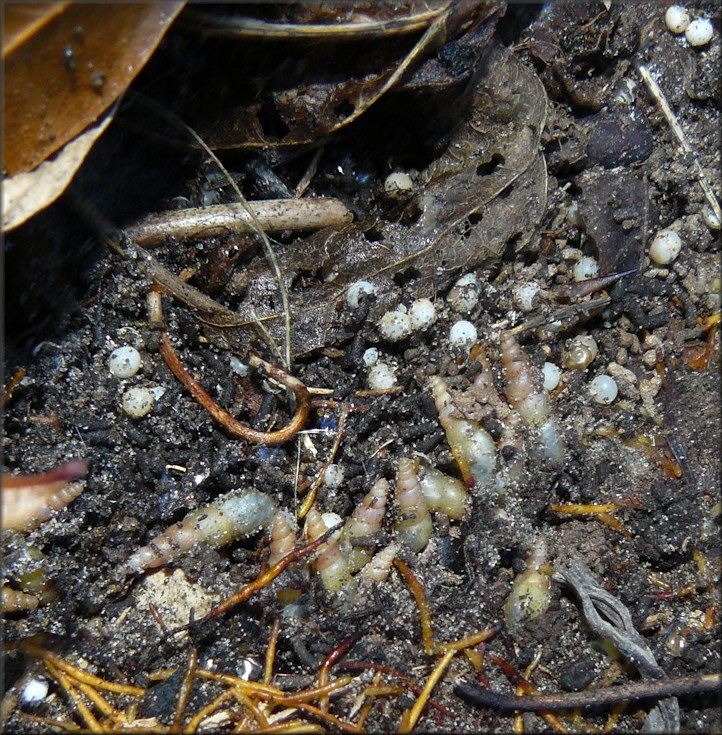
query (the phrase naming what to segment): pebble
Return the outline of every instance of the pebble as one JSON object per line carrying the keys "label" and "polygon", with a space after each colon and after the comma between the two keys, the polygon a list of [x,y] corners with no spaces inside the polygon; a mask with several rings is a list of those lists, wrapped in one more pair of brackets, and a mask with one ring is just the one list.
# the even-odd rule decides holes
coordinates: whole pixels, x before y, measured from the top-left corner
{"label": "pebble", "polygon": [[343,481],[345,473],[343,466],[338,464],[332,463],[327,468],[325,473],[323,482],[324,486],[330,489],[337,489]]}
{"label": "pebble", "polygon": [[654,237],[650,246],[649,251],[650,258],[656,263],[662,265],[666,265],[675,260],[681,251],[682,247],[682,241],[679,235],[671,229],[665,229],[658,232]]}
{"label": "pebble", "polygon": [[379,352],[377,348],[371,347],[364,352],[362,356],[362,360],[367,367],[371,367],[377,363],[379,356]]}
{"label": "pebble", "polygon": [[690,24],[690,17],[687,11],[684,7],[677,5],[671,5],[667,10],[665,14],[665,22],[668,28],[672,33],[679,34],[684,33]]}
{"label": "pebble", "polygon": [[607,375],[602,374],[593,379],[589,385],[590,391],[595,401],[602,405],[609,405],[616,399],[618,392],[618,388],[614,379]]}
{"label": "pebble", "polygon": [[141,364],[141,357],[139,352],[134,347],[128,346],[122,346],[117,348],[111,353],[108,364],[110,372],[115,376],[121,378],[129,378],[136,374],[140,368]]}
{"label": "pebble", "polygon": [[703,18],[699,18],[692,21],[687,28],[685,32],[685,36],[690,45],[696,47],[700,47],[709,43],[713,36],[713,28],[712,23],[707,19]]}

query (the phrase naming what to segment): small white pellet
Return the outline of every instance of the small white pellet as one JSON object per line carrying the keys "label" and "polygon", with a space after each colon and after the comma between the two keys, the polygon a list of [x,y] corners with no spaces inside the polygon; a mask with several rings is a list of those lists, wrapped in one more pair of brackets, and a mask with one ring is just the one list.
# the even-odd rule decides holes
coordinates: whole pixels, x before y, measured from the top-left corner
{"label": "small white pellet", "polygon": [[379,357],[379,353],[377,348],[373,347],[366,350],[363,354],[362,359],[364,363],[367,367],[371,367],[377,363]]}
{"label": "small white pellet", "polygon": [[690,45],[696,47],[703,46],[709,43],[713,36],[713,27],[711,22],[705,18],[699,18],[692,21],[687,28],[685,32],[685,36]]}
{"label": "small white pellet", "polygon": [[519,285],[514,288],[514,300],[520,309],[525,312],[529,312],[534,309],[536,297],[540,290],[539,284],[535,282],[528,282]]}
{"label": "small white pellet", "polygon": [[584,228],[585,224],[583,217],[580,212],[578,202],[574,201],[569,207],[567,211],[566,218],[569,223],[574,226],[580,228]]}
{"label": "small white pellet", "polygon": [[132,387],[123,395],[122,402],[122,407],[126,414],[134,418],[139,418],[144,416],[149,413],[152,409],[155,399],[153,391],[147,388],[139,387]]}
{"label": "small white pellet", "polygon": [[385,339],[391,341],[398,341],[408,336],[411,332],[411,318],[407,315],[399,310],[386,312],[382,317],[378,326],[381,336]]}
{"label": "small white pellet", "polygon": [[20,696],[21,701],[25,704],[28,705],[36,704],[46,698],[49,690],[49,685],[47,679],[38,678],[34,678],[29,680],[25,685]]}
{"label": "small white pellet", "polygon": [[[329,529],[343,522],[343,518],[335,512],[326,512],[321,514],[321,517],[327,529]],[[340,538],[343,529],[341,526],[330,536],[336,540]]]}
{"label": "small white pellet", "polygon": [[434,304],[427,298],[419,298],[412,302],[409,313],[412,329],[417,330],[426,329],[434,323],[436,316],[436,312]]}
{"label": "small white pellet", "polygon": [[241,377],[245,377],[249,374],[250,370],[249,366],[244,363],[236,356],[231,356],[230,361],[230,366],[231,370]]}
{"label": "small white pellet", "polygon": [[452,325],[449,334],[449,342],[452,347],[469,348],[475,344],[477,340],[477,331],[474,325],[470,321],[460,320]]}
{"label": "small white pellet", "polygon": [[584,256],[576,263],[573,269],[573,277],[576,282],[578,282],[595,278],[599,275],[599,267],[596,259],[590,256]]}
{"label": "small white pellet", "polygon": [[368,376],[368,381],[369,387],[373,390],[385,390],[393,387],[396,382],[396,378],[392,369],[386,363],[376,363],[370,370]]}
{"label": "small white pellet", "polygon": [[129,378],[136,374],[140,368],[141,364],[141,357],[139,352],[133,347],[126,345],[115,349],[111,354],[108,363],[110,372],[115,376],[121,378]]}
{"label": "small white pellet", "polygon": [[654,237],[650,246],[649,251],[650,258],[657,264],[665,265],[670,263],[675,260],[681,251],[682,245],[682,240],[676,232],[666,229],[658,232]]}
{"label": "small white pellet", "polygon": [[386,179],[384,183],[384,189],[387,195],[392,196],[397,196],[403,194],[410,193],[413,189],[413,182],[411,178],[407,173],[401,172],[392,172]]}
{"label": "small white pellet", "polygon": [[594,378],[589,385],[590,392],[595,401],[602,405],[609,405],[616,399],[618,392],[618,388],[614,379],[607,375],[603,374]]}
{"label": "small white pellet", "polygon": [[542,370],[543,374],[544,388],[547,391],[551,391],[558,387],[561,379],[561,369],[556,364],[549,362],[545,362]]}
{"label": "small white pellet", "polygon": [[448,293],[447,299],[452,308],[456,311],[463,314],[471,312],[478,302],[480,291],[476,277],[472,272],[460,278]]}
{"label": "small white pellet", "polygon": [[371,283],[367,281],[358,281],[351,285],[346,293],[346,301],[349,306],[354,309],[358,308],[362,294],[377,294],[377,288]]}
{"label": "small white pellet", "polygon": [[690,23],[690,17],[686,9],[678,5],[671,5],[667,10],[665,14],[665,22],[669,30],[673,33],[680,34],[686,31]]}
{"label": "small white pellet", "polygon": [[323,485],[330,489],[335,489],[339,487],[344,479],[345,471],[342,465],[333,463],[328,465],[328,466],[324,475]]}

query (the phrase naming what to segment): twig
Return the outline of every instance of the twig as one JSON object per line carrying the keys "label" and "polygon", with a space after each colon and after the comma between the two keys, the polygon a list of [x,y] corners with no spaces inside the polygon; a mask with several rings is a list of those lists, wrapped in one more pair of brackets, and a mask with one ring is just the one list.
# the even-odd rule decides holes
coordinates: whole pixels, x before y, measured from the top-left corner
{"label": "twig", "polygon": [[558,694],[523,696],[504,694],[465,683],[457,685],[454,690],[458,696],[477,706],[502,710],[525,712],[543,710],[562,710],[605,706],[627,701],[646,699],[655,699],[719,691],[722,681],[720,673],[716,673],[645,682],[635,682],[621,686],[607,687],[596,690]]}
{"label": "twig", "polygon": [[197,208],[167,211],[161,214],[154,214],[125,229],[126,236],[145,248],[160,245],[168,236],[179,239],[216,237],[232,233],[256,233],[253,219],[246,208],[250,208],[264,232],[305,231],[349,224],[353,218],[352,213],[338,199],[317,197],[304,199],[285,199],[254,201],[244,204],[236,202]]}
{"label": "twig", "polygon": [[693,158],[693,167],[700,185],[710,206],[718,221],[722,221],[722,211],[718,200],[705,176],[697,154],[690,144],[685,134],[661,89],[647,67],[635,59],[633,65],[645,84],[649,92],[655,99],[675,136],[684,152],[690,154]]}
{"label": "twig", "polygon": [[270,432],[258,431],[235,419],[213,399],[187,371],[170,343],[167,333],[163,333],[160,352],[167,365],[178,379],[189,391],[193,397],[216,421],[233,434],[250,442],[272,445],[284,443],[292,438],[305,424],[311,409],[311,397],[303,383],[294,377],[267,362],[256,355],[251,354],[248,361],[251,366],[261,370],[274,380],[292,390],[297,399],[296,411],[290,422],[282,429]]}

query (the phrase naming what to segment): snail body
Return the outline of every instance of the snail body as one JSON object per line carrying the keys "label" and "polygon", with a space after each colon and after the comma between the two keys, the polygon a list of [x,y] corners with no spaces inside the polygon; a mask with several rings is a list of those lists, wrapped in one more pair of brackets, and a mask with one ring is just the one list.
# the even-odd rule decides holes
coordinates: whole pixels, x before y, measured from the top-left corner
{"label": "snail body", "polygon": [[171,526],[147,545],[135,552],[120,569],[126,574],[139,574],[146,570],[170,563],[197,544],[206,543],[216,547],[225,545],[240,537],[247,536],[269,525],[276,510],[276,504],[268,495],[252,490],[230,493],[207,506],[196,510],[187,515],[184,520]]}
{"label": "snail body", "polygon": [[420,486],[429,508],[434,511],[441,511],[454,520],[460,520],[463,516],[468,504],[469,493],[461,480],[446,475],[423,460],[420,463]]}
{"label": "snail body", "polygon": [[544,570],[547,554],[547,546],[544,538],[539,538],[527,560],[527,569],[514,580],[510,593],[504,605],[504,617],[508,628],[513,635],[519,630],[520,626],[544,613],[548,608],[551,600],[550,583],[550,574]]}
{"label": "snail body", "polygon": [[2,608],[4,614],[10,614],[27,611],[36,608],[40,604],[40,600],[34,595],[13,589],[7,585],[2,585]]}
{"label": "snail body", "polygon": [[273,566],[288,554],[294,550],[297,540],[296,534],[290,522],[286,513],[282,511],[278,511],[273,517],[270,534],[270,553],[268,562],[269,566]]}
{"label": "snail body", "polygon": [[398,553],[400,546],[398,543],[391,543],[376,553],[366,565],[361,570],[358,575],[360,582],[368,584],[373,582],[382,583],[387,579],[393,564],[393,560]]}

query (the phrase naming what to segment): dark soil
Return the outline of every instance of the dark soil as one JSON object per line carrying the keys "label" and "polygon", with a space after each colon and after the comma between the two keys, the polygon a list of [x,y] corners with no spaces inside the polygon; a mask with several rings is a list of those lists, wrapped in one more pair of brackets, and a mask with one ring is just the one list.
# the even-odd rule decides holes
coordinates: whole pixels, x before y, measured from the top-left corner
{"label": "dark soil", "polygon": [[[484,669],[478,677],[464,653],[457,654],[431,697],[457,715],[454,719],[428,707],[417,724],[422,731],[507,732],[514,714],[479,710],[455,696],[454,685],[465,680],[510,694],[515,688],[488,655],[494,653],[522,672],[535,660],[531,681],[548,693],[627,683],[639,674],[588,628],[573,592],[553,581],[549,609],[512,635],[505,628],[502,607],[538,536],[547,539],[550,563],[558,569],[579,556],[604,588],[626,606],[658,663],[671,678],[719,671],[719,501],[720,391],[718,336],[712,319],[719,314],[719,231],[708,226],[707,205],[689,154],[684,155],[632,65],[644,62],[657,79],[719,197],[721,13],[715,2],[690,6],[691,15],[711,17],[716,30],[711,44],[699,50],[666,30],[662,5],[644,4],[510,6],[495,37],[542,80],[549,102],[542,142],[548,173],[547,213],[527,242],[474,269],[482,289],[479,304],[462,317],[446,301],[447,286],[429,285],[438,312],[435,325],[394,344],[381,340],[374,320],[352,312],[341,298],[337,309],[340,339],[295,359],[293,373],[308,386],[330,389],[334,400],[366,408],[349,414],[336,462],[346,472],[340,488],[321,487],[316,505],[346,518],[379,476],[393,480],[398,459],[420,453],[445,473],[459,476],[431,398],[427,376],[442,375],[460,402],[481,365],[448,345],[449,327],[461,317],[474,322],[501,384],[498,331],[541,319],[518,337],[534,364],[560,363],[570,339],[584,333],[596,339],[600,353],[586,371],[563,371],[562,389],[552,392],[553,409],[567,452],[558,467],[535,459],[526,446],[524,470],[507,491],[502,508],[494,494],[471,491],[471,509],[460,523],[437,515],[431,541],[421,553],[400,552],[427,593],[436,641],[452,641],[497,624],[503,631],[486,644]],[[85,491],[71,506],[34,531],[5,537],[5,580],[17,589],[26,570],[25,545],[42,551],[44,573],[58,595],[53,603],[5,619],[6,642],[44,634],[44,646],[104,677],[151,688],[137,715],[167,725],[172,721],[181,672],[159,683],[148,674],[185,665],[192,646],[202,668],[260,678],[272,621],[283,615],[273,682],[292,691],[312,686],[324,656],[355,632],[362,634],[345,659],[393,667],[423,686],[437,661],[423,653],[417,605],[403,577],[394,570],[383,585],[355,596],[327,594],[317,577],[290,572],[218,620],[193,626],[187,636],[168,636],[149,609],[152,602],[168,629],[198,616],[260,574],[262,533],[221,548],[195,548],[167,569],[122,584],[113,571],[136,550],[186,514],[235,489],[252,486],[293,511],[298,453],[302,476],[314,478],[331,451],[338,410],[312,410],[305,441],[260,448],[236,439],[218,426],[177,381],[158,353],[158,334],[149,325],[145,298],[151,284],[139,263],[109,251],[77,212],[88,201],[113,225],[126,225],[185,196],[184,204],[232,198],[191,149],[177,150],[154,132],[168,123],[121,116],[91,155],[70,195],[6,237],[5,385],[21,368],[27,371],[4,409],[3,469],[11,474],[42,472],[77,456],[91,462]],[[391,169],[423,170],[444,143],[417,141],[397,155],[373,123],[334,137],[323,155],[309,192],[340,197],[357,211],[384,217],[383,181]],[[241,378],[231,370],[232,345],[246,344],[276,360],[257,337],[235,330],[224,339],[182,304],[163,297],[169,332],[186,366],[222,406],[252,425],[268,388],[259,377]],[[48,731],[52,728],[21,714],[81,722],[67,696],[53,683],[49,697],[33,707],[16,700],[29,677],[44,675],[42,664],[15,651],[6,657],[6,731]],[[571,270],[581,254],[596,257],[602,275],[638,269],[608,289],[603,309],[591,314],[569,308],[559,326],[549,294],[572,281]],[[716,695],[680,697],[682,732],[718,732],[722,726]],[[223,242],[166,243],[153,254],[175,273],[206,264]],[[372,345],[395,370],[400,392],[357,398],[354,393],[369,388],[361,355]],[[409,688],[405,694],[379,698],[364,725],[370,731],[394,731],[417,696]],[[220,156],[251,198],[271,196],[253,172],[260,156],[235,152]],[[657,230],[670,226],[682,236],[683,251],[669,267],[650,264],[647,245]],[[132,384],[165,389],[149,415],[134,421],[121,410],[121,396]],[[113,348],[131,344],[142,353],[142,371],[125,381],[111,375],[106,364]],[[588,515],[563,515],[551,505],[617,503],[615,529]],[[602,372],[616,377],[620,396],[608,407],[593,402],[587,385]],[[332,699],[330,712],[345,721],[373,673],[367,670],[362,680]],[[313,152],[272,165],[277,177],[293,190]],[[639,731],[653,702],[628,704],[616,724],[619,731]],[[198,681],[187,705],[190,716],[222,691],[214,682]],[[567,722],[570,731],[605,725],[611,709],[600,707]],[[519,310],[516,288],[527,281],[539,284],[541,296],[529,313]],[[290,416],[282,393],[260,412],[281,427]],[[294,616],[285,611],[277,594],[287,587],[302,590]],[[163,71],[163,46],[137,87]],[[523,715],[526,732],[549,729],[540,715]],[[391,538],[395,509],[390,501],[381,542]],[[213,297],[233,307],[220,286]],[[173,30],[165,43],[176,59]],[[400,303],[411,304],[400,281]]]}

